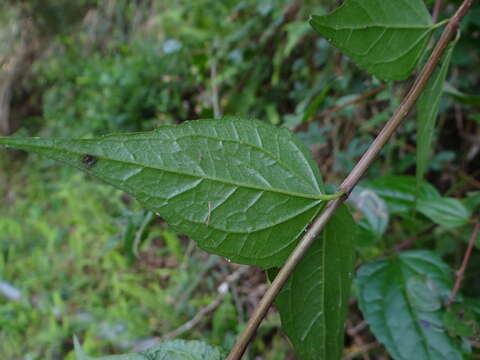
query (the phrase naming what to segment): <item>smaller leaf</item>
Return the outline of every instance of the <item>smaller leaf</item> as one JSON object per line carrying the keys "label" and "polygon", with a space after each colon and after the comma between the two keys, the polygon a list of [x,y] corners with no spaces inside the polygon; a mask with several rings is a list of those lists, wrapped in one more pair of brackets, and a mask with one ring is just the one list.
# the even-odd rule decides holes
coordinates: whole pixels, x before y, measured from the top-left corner
{"label": "smaller leaf", "polygon": [[452,286],[452,276],[450,268],[432,252],[424,251],[406,251],[393,258],[377,260],[362,266],[358,273],[359,303],[362,312],[371,329],[378,340],[384,344],[394,360],[463,360],[462,350],[456,340],[448,335],[443,324],[444,309],[440,305],[449,298]]}
{"label": "smaller leaf", "polygon": [[428,162],[432,152],[436,121],[440,107],[440,102],[444,87],[445,80],[447,75],[455,43],[452,43],[444,56],[441,67],[436,70],[419,99],[417,103],[417,117],[418,121],[417,146],[417,187],[419,188],[428,169]]}
{"label": "smaller leaf", "polygon": [[458,199],[450,198],[438,198],[434,199],[418,199],[417,210],[435,223],[447,227],[456,227],[465,225],[469,222],[471,214],[469,210]]}
{"label": "smaller leaf", "polygon": [[431,18],[425,5],[422,0],[400,0],[390,1],[368,0],[350,0],[330,14],[323,16],[313,16],[311,23],[312,27],[364,69],[383,80],[403,80],[411,74],[425,49],[433,29]]}
{"label": "smaller leaf", "polygon": [[[342,206],[335,214],[310,249],[306,256],[300,262],[277,298],[276,305],[280,313],[283,329],[293,344],[298,360],[314,360],[321,359],[336,360],[341,358],[344,338],[344,326],[354,266],[354,250],[356,226],[346,206]],[[273,278],[275,274],[271,270],[268,277]]]}
{"label": "smaller leaf", "polygon": [[76,337],[74,337],[75,354],[78,360],[162,360],[222,360],[225,356],[220,350],[200,341],[191,341],[177,340],[161,343],[141,352],[128,354],[107,356],[96,358],[88,357],[83,351]]}

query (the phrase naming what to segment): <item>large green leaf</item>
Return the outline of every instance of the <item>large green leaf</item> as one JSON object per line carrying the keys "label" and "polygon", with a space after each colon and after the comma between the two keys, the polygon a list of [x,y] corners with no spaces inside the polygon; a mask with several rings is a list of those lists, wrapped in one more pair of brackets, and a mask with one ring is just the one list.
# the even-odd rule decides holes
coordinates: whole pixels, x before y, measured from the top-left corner
{"label": "large green leaf", "polygon": [[447,227],[456,227],[466,225],[469,221],[471,216],[470,212],[463,204],[460,200],[452,198],[439,198],[435,199],[418,199],[417,210],[427,217],[435,223]]}
{"label": "large green leaf", "polygon": [[161,343],[144,351],[130,354],[106,356],[98,358],[93,358],[86,355],[81,348],[76,338],[74,340],[77,360],[221,360],[225,358],[220,350],[200,341],[188,341],[178,340]]}
{"label": "large green leaf", "polygon": [[332,360],[340,359],[342,354],[344,339],[344,326],[354,265],[354,255],[356,226],[347,208],[344,206],[338,210],[304,258],[295,269],[276,300],[276,305],[280,313],[283,329],[290,339],[295,349],[298,359],[305,360],[315,360],[319,359]]}
{"label": "large green leaf", "polygon": [[313,16],[311,23],[312,27],[326,38],[330,42],[355,61],[358,65],[377,77],[387,80],[403,80],[411,74],[426,47],[433,28],[431,19],[423,0],[397,0],[393,1],[377,0],[348,0],[345,4],[332,13],[324,16]]}
{"label": "large green leaf", "polygon": [[443,323],[443,318],[445,311],[442,304],[448,300],[452,286],[452,275],[449,267],[445,264],[433,253],[426,251],[409,251],[401,254],[391,259],[384,259],[371,262],[363,266],[358,272],[359,298],[359,304],[365,318],[378,340],[386,346],[391,356],[397,360],[459,360],[463,359],[460,348],[456,341],[448,335]]}
{"label": "large green leaf", "polygon": [[417,136],[417,168],[416,172],[417,180],[417,186],[419,187],[424,178],[428,168],[428,162],[432,152],[436,121],[440,107],[440,102],[443,92],[445,80],[448,72],[453,51],[455,45],[451,44],[447,52],[444,57],[441,67],[436,70],[419,99],[417,103],[417,121],[418,125]]}
{"label": "large green leaf", "polygon": [[188,235],[207,251],[227,257],[236,262],[269,267],[281,265],[294,246],[296,240],[323,205],[322,182],[318,169],[311,156],[302,143],[291,132],[254,120],[243,120],[231,119],[192,121],[179,126],[163,126],[152,132],[112,135],[94,139],[71,140],[65,139],[12,138],[0,138],[0,144],[39,153],[81,169],[131,194],[143,203],[145,207],[161,215],[179,232]]}

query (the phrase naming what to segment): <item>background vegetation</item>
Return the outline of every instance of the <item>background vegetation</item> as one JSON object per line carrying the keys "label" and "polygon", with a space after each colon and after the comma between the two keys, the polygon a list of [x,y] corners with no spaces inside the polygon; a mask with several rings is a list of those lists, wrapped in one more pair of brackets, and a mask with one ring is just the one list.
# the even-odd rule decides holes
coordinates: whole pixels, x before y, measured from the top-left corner
{"label": "background vegetation", "polygon": [[[5,1],[0,11],[0,135],[84,137],[112,132],[147,130],[192,119],[218,117],[224,114],[253,117],[295,130],[311,149],[329,184],[338,183],[351,168],[403,97],[406,85],[384,85],[358,68],[313,31],[306,21],[311,14],[323,14],[340,3],[336,1],[238,0],[155,1],[151,0],[84,1],[50,0]],[[223,259],[205,254],[185,238],[171,231],[160,218],[155,218],[127,196],[66,167],[20,152],[0,151],[0,359],[73,359],[73,333],[83,341],[85,351],[93,355],[130,351],[178,334],[183,339],[201,339],[229,349],[264,290],[266,281],[260,269],[245,270]],[[401,244],[435,251],[454,269],[459,268],[473,226],[449,227],[404,211],[398,206],[409,202],[415,191],[415,121],[413,116],[391,142],[351,200],[363,230],[358,245],[358,266]],[[479,64],[480,10],[478,3],[462,26],[462,38],[454,53],[447,94],[442,101],[435,154],[428,166],[429,190],[459,199],[474,214],[480,203],[480,99],[480,81]],[[389,359],[384,350],[367,329],[358,308],[353,289],[344,356],[350,359]],[[249,351],[250,359],[294,359],[286,339],[280,335],[278,314],[273,310]],[[480,252],[474,251],[462,289],[466,296],[480,299]],[[240,276],[225,296],[217,287],[235,270]],[[448,16],[459,1],[443,1],[438,19]],[[193,327],[173,332],[194,318]],[[478,338],[471,343],[478,347]]]}

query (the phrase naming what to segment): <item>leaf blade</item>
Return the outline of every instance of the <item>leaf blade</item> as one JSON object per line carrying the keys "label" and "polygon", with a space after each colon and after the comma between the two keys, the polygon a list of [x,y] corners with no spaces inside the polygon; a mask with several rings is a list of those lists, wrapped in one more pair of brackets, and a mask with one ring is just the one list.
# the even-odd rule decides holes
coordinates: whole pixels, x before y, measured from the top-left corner
{"label": "leaf blade", "polygon": [[417,182],[417,187],[419,187],[424,178],[428,168],[428,162],[432,152],[435,130],[436,121],[440,108],[440,102],[444,89],[444,85],[449,68],[455,44],[451,44],[444,57],[441,66],[436,70],[419,99],[417,103],[417,122],[418,126],[417,143],[417,168],[416,172]]}
{"label": "leaf blade", "polygon": [[465,225],[469,222],[471,214],[470,212],[460,200],[453,198],[422,199],[418,199],[417,210],[435,223],[447,227],[457,227]]}
{"label": "leaf blade", "polygon": [[294,271],[275,301],[282,320],[282,327],[294,346],[298,358],[302,360],[327,359],[340,359],[343,349],[344,326],[354,263],[354,251],[356,226],[351,215],[346,206],[342,206],[335,214],[319,237],[312,246],[307,254]]}
{"label": "leaf blade", "polygon": [[434,302],[441,302],[447,300],[452,287],[451,274],[449,267],[445,264],[434,254],[428,251],[411,251],[400,254],[397,258],[377,260],[364,265],[358,272],[359,298],[360,309],[378,340],[386,346],[391,356],[397,360],[405,360],[414,358],[420,360],[459,360],[463,358],[459,346],[447,335],[443,325],[443,318],[444,310],[437,307],[424,307]]}
{"label": "leaf blade", "polygon": [[403,80],[411,74],[427,45],[433,27],[430,16],[422,0],[415,0],[379,1],[375,0],[350,0],[330,14],[323,16],[313,16],[311,23],[313,28],[353,60],[357,65],[383,80]]}
{"label": "leaf blade", "polygon": [[322,197],[323,183],[315,163],[302,143],[290,132],[258,121],[228,118],[230,119],[194,121],[175,127],[162,127],[153,132],[105,136],[97,139],[83,140],[0,138],[0,144],[36,152],[80,169],[134,196],[149,209],[161,215],[179,232],[188,235],[206,250],[229,258],[233,261],[267,267],[278,266],[285,260],[305,226],[311,221],[323,205]]}

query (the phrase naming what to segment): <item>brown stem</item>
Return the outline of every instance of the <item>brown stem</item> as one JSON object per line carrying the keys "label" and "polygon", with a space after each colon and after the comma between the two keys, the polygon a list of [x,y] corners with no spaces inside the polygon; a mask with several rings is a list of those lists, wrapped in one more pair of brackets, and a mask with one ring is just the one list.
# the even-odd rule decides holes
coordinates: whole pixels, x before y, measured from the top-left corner
{"label": "brown stem", "polygon": [[450,20],[429,59],[402,103],[349,175],[345,179],[340,188],[346,194],[341,197],[328,203],[324,210],[314,221],[312,225],[293,251],[252,314],[247,324],[227,358],[227,360],[239,360],[243,355],[249,343],[276,297],[291,274],[334,213],[347,198],[353,189],[371,165],[390,138],[414,105],[424,89],[452,39],[456,34],[460,22],[473,4],[474,0],[465,0]]}
{"label": "brown stem", "polygon": [[468,266],[469,261],[477,239],[478,235],[480,231],[480,222],[477,222],[475,226],[466,251],[464,257],[461,268],[457,271],[455,284],[450,297],[449,304],[455,301],[459,291],[461,287],[462,282],[465,276],[465,272]]}

